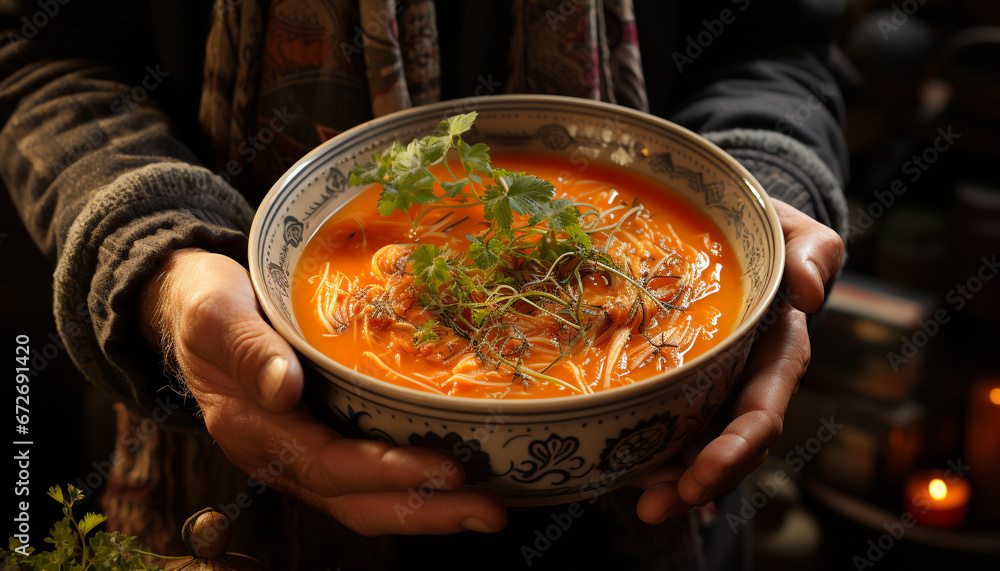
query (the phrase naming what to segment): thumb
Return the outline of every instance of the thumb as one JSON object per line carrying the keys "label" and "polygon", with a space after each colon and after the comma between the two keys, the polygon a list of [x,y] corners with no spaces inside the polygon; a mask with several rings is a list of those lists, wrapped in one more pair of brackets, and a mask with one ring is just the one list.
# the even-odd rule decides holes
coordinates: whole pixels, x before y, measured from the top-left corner
{"label": "thumb", "polygon": [[236,382],[251,399],[267,411],[276,414],[284,413],[294,408],[301,398],[303,381],[301,366],[291,346],[263,320],[254,302],[253,307],[247,308],[240,314],[236,314],[228,329],[220,332],[217,348],[220,356],[219,362],[224,364],[229,376]]}
{"label": "thumb", "polygon": [[222,386],[213,387],[213,391],[240,390],[251,400],[269,412],[278,414],[289,411],[296,406],[302,395],[303,377],[301,365],[291,345],[263,319],[247,271],[235,261],[225,256],[201,251],[182,256],[171,270],[171,295],[180,308],[175,314],[174,330],[179,332],[179,350],[191,354],[191,370],[184,373]]}
{"label": "thumb", "polygon": [[778,200],[772,200],[782,226],[786,248],[786,260],[783,284],[787,289],[789,303],[799,310],[808,313],[818,311],[823,303],[825,295],[825,287],[840,268],[843,252],[843,242],[836,232],[790,206]]}

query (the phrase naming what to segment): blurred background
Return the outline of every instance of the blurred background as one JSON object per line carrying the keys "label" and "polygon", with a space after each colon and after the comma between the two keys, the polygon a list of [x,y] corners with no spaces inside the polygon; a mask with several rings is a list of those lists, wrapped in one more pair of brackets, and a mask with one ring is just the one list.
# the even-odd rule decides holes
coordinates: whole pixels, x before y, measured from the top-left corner
{"label": "blurred background", "polygon": [[928,569],[943,566],[958,569],[1000,569],[1000,365],[997,330],[1000,320],[1000,196],[1000,3],[987,0],[849,0],[835,65],[846,96],[852,181],[847,189],[851,221],[846,266],[812,332],[813,361],[790,410],[783,437],[749,487],[747,515],[756,510],[755,549],[759,569]]}
{"label": "blurred background", "polygon": [[[925,569],[945,565],[958,569],[1000,569],[1000,308],[1000,175],[1000,3],[993,0],[849,0],[834,66],[846,94],[852,177],[848,190],[851,219],[846,265],[824,313],[813,322],[813,362],[790,411],[783,437],[750,481],[738,512],[714,514],[733,528],[753,523],[757,569]],[[83,384],[58,339],[51,315],[51,266],[34,247],[4,194],[0,201],[0,290],[4,296],[4,332],[30,335],[34,349],[31,410],[33,451],[30,488],[37,505],[49,486],[73,481],[72,474],[94,474],[93,489],[104,489],[113,436],[112,415],[84,415],[85,410],[110,410],[110,403]],[[34,512],[34,521],[53,521],[59,514],[53,502],[49,512]],[[84,510],[100,510],[92,498]]]}

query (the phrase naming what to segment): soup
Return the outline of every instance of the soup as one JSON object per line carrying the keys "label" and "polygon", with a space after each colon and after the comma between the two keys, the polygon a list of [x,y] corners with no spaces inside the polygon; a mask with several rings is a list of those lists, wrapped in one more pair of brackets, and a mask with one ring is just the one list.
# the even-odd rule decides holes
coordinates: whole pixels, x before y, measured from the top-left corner
{"label": "soup", "polygon": [[[518,214],[514,188],[506,187],[512,206],[509,228],[521,233],[514,239],[497,227],[496,193],[482,195],[483,208],[471,208],[462,199],[427,208],[414,201],[384,216],[381,185],[373,184],[335,213],[315,234],[301,256],[292,285],[293,309],[308,343],[341,364],[378,379],[416,390],[459,397],[502,399],[546,398],[588,394],[637,382],[676,367],[712,348],[735,328],[743,298],[740,264],[717,226],[694,205],[661,184],[612,165],[592,163],[581,169],[566,157],[495,152],[491,167],[525,172],[553,183],[556,198],[572,206],[533,228],[534,215]],[[459,160],[429,168],[442,181],[464,167]],[[494,281],[483,288],[485,273]],[[421,207],[419,220],[411,214]]]}

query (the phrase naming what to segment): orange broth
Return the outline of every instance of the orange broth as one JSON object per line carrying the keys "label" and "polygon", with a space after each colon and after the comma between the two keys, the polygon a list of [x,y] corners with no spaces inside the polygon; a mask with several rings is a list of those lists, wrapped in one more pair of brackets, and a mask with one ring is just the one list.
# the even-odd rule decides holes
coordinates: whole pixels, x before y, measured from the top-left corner
{"label": "orange broth", "polygon": [[[586,300],[604,308],[606,321],[616,320],[622,326],[610,333],[613,323],[609,323],[603,339],[595,331],[594,342],[546,368],[558,355],[558,341],[536,344],[523,364],[563,381],[567,385],[536,379],[515,378],[511,370],[483,365],[470,350],[468,342],[457,338],[429,349],[429,343],[414,347],[412,326],[377,328],[365,319],[356,320],[345,330],[333,333],[318,315],[316,298],[319,278],[327,271],[349,276],[340,285],[355,288],[378,282],[378,275],[393,270],[380,261],[382,271],[373,267],[373,254],[385,245],[427,242],[459,251],[468,250],[467,236],[484,230],[481,207],[466,208],[438,223],[447,209],[422,221],[424,235],[415,241],[406,218],[400,211],[382,218],[375,209],[381,186],[370,186],[332,216],[307,244],[296,270],[292,288],[293,308],[307,342],[345,366],[379,379],[413,389],[462,397],[489,398],[542,398],[583,394],[630,384],[674,368],[712,348],[734,330],[743,299],[740,264],[717,226],[691,203],[662,184],[612,165],[592,163],[581,169],[564,157],[507,153],[493,153],[493,167],[526,172],[554,183],[557,196],[588,203],[602,210],[640,200],[646,211],[625,220],[612,245],[627,256],[634,275],[665,257],[689,269],[687,283],[669,286],[669,279],[655,285],[674,288],[687,307],[669,322],[664,315],[658,345],[668,340],[677,347],[657,347],[636,330],[628,330],[622,315],[628,308],[627,287],[586,279]],[[614,363],[608,363],[611,350],[616,351]],[[636,237],[652,235],[656,238],[643,241]],[[392,265],[399,274],[400,261]]]}

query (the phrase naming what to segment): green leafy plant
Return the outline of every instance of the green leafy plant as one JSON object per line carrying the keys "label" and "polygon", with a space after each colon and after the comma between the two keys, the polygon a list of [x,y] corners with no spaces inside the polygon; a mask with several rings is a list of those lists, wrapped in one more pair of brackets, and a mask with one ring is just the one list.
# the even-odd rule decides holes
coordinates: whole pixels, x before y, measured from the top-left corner
{"label": "green leafy plant", "polygon": [[[590,344],[609,323],[606,308],[586,303],[583,283],[588,279],[598,279],[632,293],[628,312],[619,312],[618,325],[637,322],[636,331],[657,347],[667,346],[663,339],[646,335],[647,327],[660,312],[682,311],[680,277],[653,272],[638,276],[607,253],[613,236],[626,220],[645,210],[637,200],[601,211],[591,205],[556,197],[553,183],[522,172],[493,168],[487,144],[469,144],[461,137],[475,124],[476,112],[444,119],[430,134],[404,145],[396,143],[352,169],[350,184],[381,184],[382,190],[376,207],[383,217],[401,211],[409,221],[414,236],[421,223],[432,212],[448,210],[433,223],[448,224],[447,231],[466,219],[448,219],[459,210],[481,206],[488,227],[469,237],[467,254],[425,243],[410,251],[406,266],[415,279],[407,292],[389,290],[371,305],[383,314],[397,295],[416,300],[434,319],[414,325],[413,345],[445,342],[449,334],[468,341],[481,362],[495,368],[506,367],[521,381],[544,380],[575,390],[579,389],[544,373],[580,346]],[[522,326],[531,319],[544,319],[558,324],[560,355],[542,370],[529,369],[522,364],[532,345]],[[650,282],[666,279],[679,281],[668,298],[656,297]],[[430,168],[442,164],[449,176],[439,179]],[[448,158],[456,156],[464,172],[455,173]]]}
{"label": "green leafy plant", "polygon": [[63,518],[55,523],[44,541],[52,545],[51,551],[42,552],[30,547],[24,549],[14,537],[9,540],[9,549],[0,548],[0,556],[4,570],[73,571],[136,571],[156,570],[160,568],[148,563],[149,558],[162,558],[161,556],[146,552],[140,549],[135,537],[116,531],[109,532],[97,531],[90,535],[96,527],[106,520],[105,516],[90,511],[78,520],[72,515],[74,504],[83,499],[83,493],[70,484],[65,493],[59,485],[49,488],[48,495],[62,506]]}

